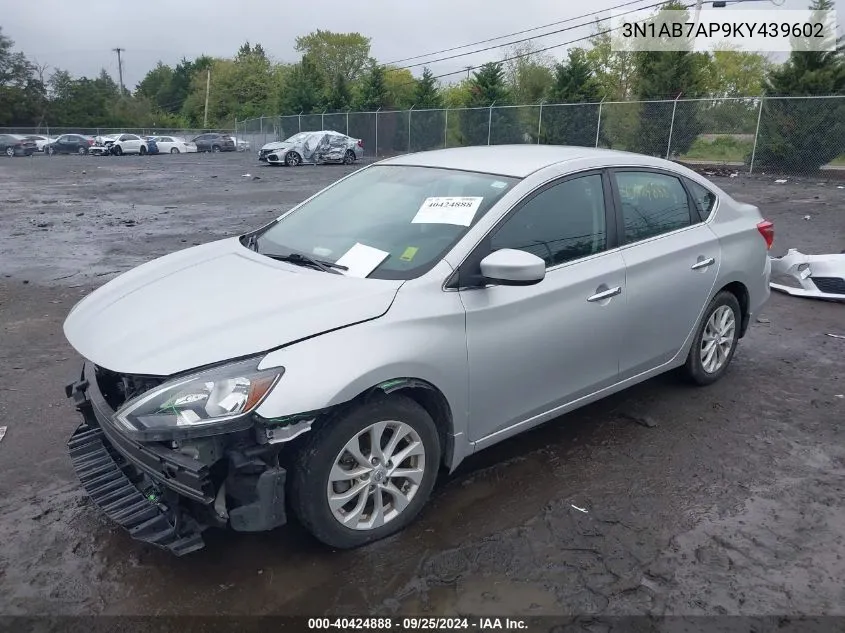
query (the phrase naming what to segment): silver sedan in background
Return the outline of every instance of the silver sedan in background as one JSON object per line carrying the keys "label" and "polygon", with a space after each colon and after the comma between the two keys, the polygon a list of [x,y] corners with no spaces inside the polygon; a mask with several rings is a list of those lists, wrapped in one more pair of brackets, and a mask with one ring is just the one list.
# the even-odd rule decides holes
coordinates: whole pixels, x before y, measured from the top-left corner
{"label": "silver sedan in background", "polygon": [[[400,156],[357,170],[256,231],[179,251],[145,264],[95,290],[72,309],[63,327],[70,344],[87,360],[77,381],[66,388],[85,419],[69,443],[72,460],[86,489],[105,512],[139,538],[182,554],[202,547],[201,531],[210,525],[252,532],[272,529],[286,522],[286,506],[316,538],[335,548],[350,548],[380,539],[408,525],[424,507],[440,470],[453,471],[468,455],[666,371],[679,368],[694,384],[707,385],[724,377],[751,320],[768,299],[773,227],[753,205],[741,203],[695,172],[666,160],[622,152],[576,147],[523,145],[457,148]],[[233,285],[249,300],[220,300],[219,288]],[[181,306],[178,318],[160,306]],[[191,288],[191,306],[184,305],[185,288]]]}
{"label": "silver sedan in background", "polygon": [[284,141],[272,142],[263,146],[259,152],[259,160],[269,164],[278,165],[297,166],[301,164],[317,164],[336,163],[351,164],[363,157],[364,148],[362,139],[356,139],[334,131],[313,131],[299,133],[290,137]]}

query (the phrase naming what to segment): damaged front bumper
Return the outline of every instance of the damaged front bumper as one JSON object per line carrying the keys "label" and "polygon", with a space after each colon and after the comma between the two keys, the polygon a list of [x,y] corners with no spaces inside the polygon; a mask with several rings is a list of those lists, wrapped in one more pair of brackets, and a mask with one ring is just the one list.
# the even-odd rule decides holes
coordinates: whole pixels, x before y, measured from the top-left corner
{"label": "damaged front bumper", "polygon": [[772,269],[772,280],[770,288],[795,296],[832,300],[845,300],[845,254],[813,255],[806,255],[795,249],[789,249],[786,255],[778,258],[770,258]]}
{"label": "damaged front bumper", "polygon": [[201,533],[209,527],[228,527],[236,531],[253,532],[270,530],[286,523],[284,487],[287,472],[278,465],[278,446],[256,442],[254,433],[242,432],[185,442],[139,442],[126,436],[114,423],[114,411],[101,394],[94,366],[85,362],[79,380],[66,386],[66,393],[74,402],[84,421],[71,436],[68,445],[71,460],[84,489],[105,514],[128,531],[133,538],[167,550],[179,556],[201,549],[205,544]]}

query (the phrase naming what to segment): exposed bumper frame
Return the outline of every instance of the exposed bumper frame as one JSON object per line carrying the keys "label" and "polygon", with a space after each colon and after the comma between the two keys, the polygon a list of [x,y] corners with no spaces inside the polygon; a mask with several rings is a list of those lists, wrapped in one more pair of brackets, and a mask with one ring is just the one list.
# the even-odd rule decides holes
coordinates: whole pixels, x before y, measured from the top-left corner
{"label": "exposed bumper frame", "polygon": [[845,254],[813,255],[806,255],[795,249],[789,249],[785,256],[777,258],[770,258],[773,276],[790,276],[798,285],[794,286],[773,282],[769,283],[772,289],[795,296],[832,300],[845,300]]}

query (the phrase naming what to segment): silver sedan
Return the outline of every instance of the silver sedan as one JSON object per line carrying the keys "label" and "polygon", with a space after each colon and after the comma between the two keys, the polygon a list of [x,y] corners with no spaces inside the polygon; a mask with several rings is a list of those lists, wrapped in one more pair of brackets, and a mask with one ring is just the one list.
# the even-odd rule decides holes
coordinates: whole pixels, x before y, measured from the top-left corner
{"label": "silver sedan", "polygon": [[[354,172],[258,230],[167,255],[113,280],[86,297],[71,312],[63,327],[70,343],[88,360],[77,382],[67,388],[86,420],[69,443],[73,461],[94,500],[139,538],[184,553],[203,546],[199,531],[209,524],[244,531],[269,530],[285,522],[287,506],[318,539],[336,548],[349,548],[380,539],[408,525],[424,507],[440,469],[451,472],[470,454],[666,371],[680,369],[694,384],[707,385],[724,377],[752,318],[768,300],[773,227],[753,205],[741,203],[695,172],[665,160],[622,152],[571,147],[521,145],[449,149],[395,157]],[[111,466],[109,487],[92,485],[118,452],[124,460]],[[238,286],[236,299],[220,301],[220,287]],[[122,473],[126,463],[145,475],[141,483]],[[166,505],[144,503],[152,490]],[[119,486],[126,498],[118,503],[111,491]],[[183,306],[176,317],[161,305]],[[192,290],[190,307],[184,307],[185,287]]]}

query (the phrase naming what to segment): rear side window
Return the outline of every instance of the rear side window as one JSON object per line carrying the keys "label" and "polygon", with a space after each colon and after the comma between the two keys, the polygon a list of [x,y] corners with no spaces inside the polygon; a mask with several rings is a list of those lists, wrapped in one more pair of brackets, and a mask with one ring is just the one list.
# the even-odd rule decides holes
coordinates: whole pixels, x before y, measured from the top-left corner
{"label": "rear side window", "polygon": [[491,237],[491,250],[507,248],[527,251],[545,260],[547,268],[599,252],[606,248],[605,204],[601,176],[596,174],[572,179],[550,187],[538,194],[509,217],[505,222]]}
{"label": "rear side window", "polygon": [[716,201],[716,195],[701,185],[687,178],[686,183],[695,204],[698,212],[702,220],[706,220],[709,216]]}
{"label": "rear side window", "polygon": [[638,241],[676,230],[691,225],[691,220],[689,198],[681,182],[677,177],[651,172],[624,171],[615,173],[615,177],[622,206],[625,241],[629,243]]}

